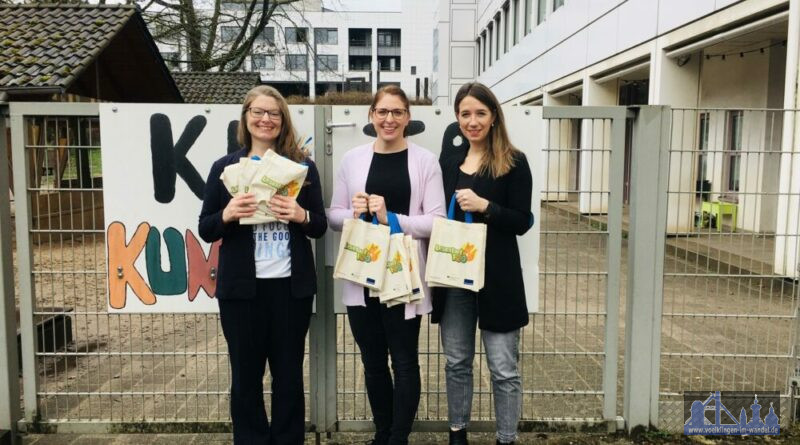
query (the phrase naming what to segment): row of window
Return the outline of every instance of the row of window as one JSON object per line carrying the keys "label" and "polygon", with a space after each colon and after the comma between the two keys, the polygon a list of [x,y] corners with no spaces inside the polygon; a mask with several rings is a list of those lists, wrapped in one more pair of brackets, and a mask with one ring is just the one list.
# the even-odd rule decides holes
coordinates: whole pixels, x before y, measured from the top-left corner
{"label": "row of window", "polygon": [[[400,29],[389,29],[385,30],[378,30],[377,37],[377,43],[379,47],[401,47],[401,42],[400,38],[401,34]],[[308,28],[302,27],[284,27],[285,44],[300,44],[309,43]],[[315,42],[319,45],[338,45],[338,29],[334,28],[314,28],[314,34]],[[234,41],[241,31],[241,27],[235,26],[224,25],[220,27],[220,39],[222,43],[230,43]],[[270,26],[264,28],[257,38],[258,41],[265,43],[271,46],[275,46],[275,28]],[[371,42],[365,39],[364,45],[358,45],[359,39],[356,35],[355,38],[351,38],[352,43],[356,43],[356,46],[370,46]],[[255,34],[255,29],[251,27],[251,32]],[[366,37],[369,38],[369,33],[365,33]]]}
{"label": "row of window", "polygon": [[480,34],[476,41],[478,54],[478,69],[479,73],[486,70],[496,60],[519,42],[520,34],[519,29],[521,24],[526,36],[532,31],[534,22],[539,26],[546,18],[548,10],[555,11],[564,5],[566,0],[507,0],[487,26]]}
{"label": "row of window", "polygon": [[[308,28],[302,27],[284,27],[285,44],[301,44],[308,43]],[[318,28],[314,29],[315,44],[327,44],[334,45],[338,44],[338,30],[335,28]],[[222,43],[230,43],[234,41],[241,31],[241,27],[235,26],[224,25],[220,27],[220,39]],[[275,46],[275,27],[265,27],[256,39],[271,46]],[[255,28],[251,28],[251,32],[255,32]]]}

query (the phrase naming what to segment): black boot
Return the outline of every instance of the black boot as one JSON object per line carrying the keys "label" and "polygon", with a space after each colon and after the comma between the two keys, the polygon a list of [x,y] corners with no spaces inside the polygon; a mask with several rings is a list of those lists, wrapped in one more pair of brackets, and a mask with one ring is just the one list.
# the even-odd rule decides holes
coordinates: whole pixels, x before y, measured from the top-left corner
{"label": "black boot", "polygon": [[466,428],[464,428],[455,431],[451,430],[449,432],[449,445],[468,445],[467,432]]}

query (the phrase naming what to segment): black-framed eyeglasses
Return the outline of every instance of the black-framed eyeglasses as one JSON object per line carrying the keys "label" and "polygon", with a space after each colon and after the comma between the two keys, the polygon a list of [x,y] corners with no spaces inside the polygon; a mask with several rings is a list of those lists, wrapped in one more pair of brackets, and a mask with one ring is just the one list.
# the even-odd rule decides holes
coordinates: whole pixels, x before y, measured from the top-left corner
{"label": "black-framed eyeglasses", "polygon": [[380,119],[386,119],[390,113],[394,119],[401,119],[407,116],[408,110],[400,108],[398,109],[377,108],[372,111],[376,117]]}
{"label": "black-framed eyeglasses", "polygon": [[252,117],[259,119],[263,118],[266,114],[270,120],[277,121],[282,120],[282,115],[281,111],[277,110],[267,110],[260,108],[255,107],[251,107],[247,109]]}

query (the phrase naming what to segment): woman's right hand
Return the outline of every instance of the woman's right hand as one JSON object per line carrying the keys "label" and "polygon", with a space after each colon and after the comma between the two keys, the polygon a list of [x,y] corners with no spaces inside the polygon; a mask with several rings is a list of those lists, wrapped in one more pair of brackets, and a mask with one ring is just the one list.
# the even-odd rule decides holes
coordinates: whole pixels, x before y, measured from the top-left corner
{"label": "woman's right hand", "polygon": [[253,193],[245,193],[245,194],[234,196],[229,202],[223,211],[222,218],[224,223],[228,223],[232,221],[237,221],[241,218],[250,217],[255,213],[257,204]]}
{"label": "woman's right hand", "polygon": [[359,218],[361,214],[368,213],[368,205],[369,195],[364,192],[359,192],[354,194],[351,201],[351,205],[353,212],[354,218]]}

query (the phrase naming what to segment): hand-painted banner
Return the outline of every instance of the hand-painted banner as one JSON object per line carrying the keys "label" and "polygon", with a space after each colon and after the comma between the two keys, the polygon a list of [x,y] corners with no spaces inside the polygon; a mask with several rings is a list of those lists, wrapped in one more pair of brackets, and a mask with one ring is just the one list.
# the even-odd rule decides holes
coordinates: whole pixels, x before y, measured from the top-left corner
{"label": "hand-painted banner", "polygon": [[[214,298],[219,242],[210,245],[199,238],[197,227],[203,191],[210,168],[215,160],[237,148],[236,131],[241,106],[234,105],[102,104],[100,110],[104,204],[108,273],[108,308],[110,312],[216,312],[218,307]],[[312,106],[291,106],[292,121],[305,143],[314,132],[314,115]]]}

